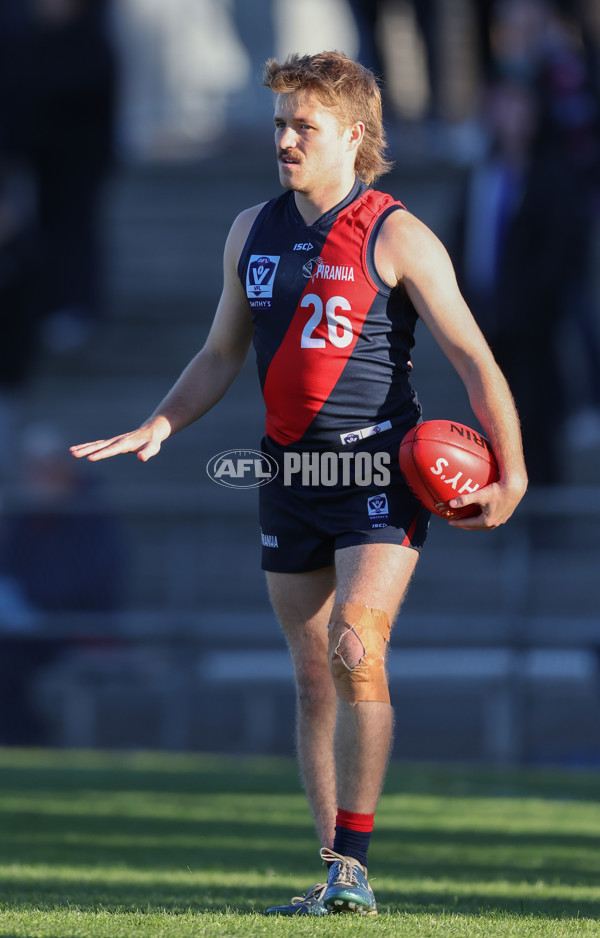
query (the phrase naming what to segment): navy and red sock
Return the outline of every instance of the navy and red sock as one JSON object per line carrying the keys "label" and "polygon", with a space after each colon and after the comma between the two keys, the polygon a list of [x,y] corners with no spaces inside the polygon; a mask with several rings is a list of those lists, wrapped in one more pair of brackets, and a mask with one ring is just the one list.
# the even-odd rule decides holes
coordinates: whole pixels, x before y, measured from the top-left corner
{"label": "navy and red sock", "polygon": [[362,814],[338,809],[336,820],[333,851],[343,856],[349,856],[355,859],[363,866],[367,867],[367,855],[374,824],[374,814]]}

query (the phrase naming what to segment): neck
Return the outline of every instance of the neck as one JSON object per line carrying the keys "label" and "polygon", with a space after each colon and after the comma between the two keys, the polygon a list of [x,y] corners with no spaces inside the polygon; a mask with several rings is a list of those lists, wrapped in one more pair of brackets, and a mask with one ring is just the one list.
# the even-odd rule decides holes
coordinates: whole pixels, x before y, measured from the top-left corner
{"label": "neck", "polygon": [[305,223],[311,225],[327,212],[346,198],[354,186],[356,180],[353,176],[351,182],[345,182],[318,192],[305,192],[295,191],[294,195],[296,206]]}

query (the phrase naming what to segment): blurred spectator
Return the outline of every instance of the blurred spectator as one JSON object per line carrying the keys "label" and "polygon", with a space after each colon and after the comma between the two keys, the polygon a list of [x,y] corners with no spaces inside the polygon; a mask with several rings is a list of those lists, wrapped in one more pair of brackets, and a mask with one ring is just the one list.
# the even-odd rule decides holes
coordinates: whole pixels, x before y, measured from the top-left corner
{"label": "blurred spectator", "polygon": [[53,428],[45,425],[34,425],[24,434],[21,477],[24,485],[25,504],[5,521],[0,544],[0,575],[10,579],[30,609],[39,612],[113,611],[119,608],[123,593],[124,559],[122,538],[115,520],[99,506],[98,495],[70,457],[64,439]]}
{"label": "blurred spectator", "polygon": [[[246,56],[232,29],[230,4],[212,0],[171,0],[151,3],[146,0],[116,0],[113,6],[115,27],[121,61],[119,147],[125,158],[134,161],[195,159],[216,144],[226,128],[225,120],[228,95],[239,91],[248,79]],[[243,13],[255,17],[255,29],[270,33],[270,22],[260,23],[263,0],[259,4],[246,0]]]}
{"label": "blurred spectator", "polygon": [[[428,102],[427,111],[422,117],[438,121],[445,119],[444,108],[442,103],[444,78],[443,71],[445,54],[443,47],[444,39],[441,21],[441,0],[412,0],[408,4],[412,9],[417,27],[424,44],[428,91]],[[385,14],[401,5],[399,0],[349,0],[359,36],[358,60],[384,80],[384,90],[389,70],[385,50]],[[478,70],[482,79],[489,74],[491,62],[491,25],[494,4],[493,0],[473,0],[469,4],[469,14],[473,20],[475,41],[477,46]]]}
{"label": "blurred spectator", "polygon": [[564,326],[577,338],[583,370],[579,401],[574,392],[566,403],[571,415],[566,429],[572,445],[583,446],[600,442],[600,341],[593,291],[593,252],[600,219],[600,101],[597,70],[598,52],[595,39],[586,16],[589,6],[577,0],[552,4],[543,0],[504,0],[498,7],[494,50],[498,68],[502,73],[531,82],[537,89],[539,97],[539,149],[559,156],[564,164],[564,171],[571,176],[570,197],[578,203],[569,210],[578,216],[578,254],[572,257],[560,293]]}
{"label": "blurred spectator", "polygon": [[44,320],[44,334],[50,346],[62,351],[78,345],[88,334],[92,321],[100,315],[98,279],[98,241],[97,218],[102,187],[111,163],[116,73],[115,60],[105,26],[105,6],[104,0],[29,0],[28,19],[12,29],[12,43],[4,43],[5,61],[1,70],[3,115],[0,124],[0,141],[9,155],[26,161],[33,174],[37,189],[41,268],[39,281],[40,307]]}
{"label": "blurred spectator", "polygon": [[[382,0],[349,0],[356,24],[359,37],[359,46],[358,59],[366,67],[374,71],[376,75],[384,80],[384,92],[387,69],[383,39],[383,18],[386,9],[393,5]],[[416,22],[423,39],[425,49],[429,96],[429,117],[440,117],[439,98],[440,87],[439,72],[440,59],[439,48],[440,37],[439,33],[436,0],[413,0],[412,5]]]}
{"label": "blurred spectator", "polygon": [[0,479],[10,478],[14,449],[13,428],[18,397],[32,369],[36,349],[38,321],[34,292],[37,270],[37,259],[34,208],[32,194],[26,178],[16,171],[3,168],[0,158],[0,327],[3,339],[0,345]]}
{"label": "blurred spectator", "polygon": [[[44,742],[44,726],[32,706],[31,688],[37,673],[80,642],[76,639],[45,632],[46,615],[50,614],[117,611],[122,605],[126,572],[126,559],[123,537],[115,519],[98,504],[98,496],[81,476],[68,454],[65,441],[53,428],[41,425],[28,428],[23,441],[23,465],[24,503],[14,507],[2,524],[0,543],[0,744],[30,744]],[[83,632],[80,640],[87,641]]]}
{"label": "blurred spectator", "polygon": [[248,58],[249,64],[248,74],[245,82],[237,92],[232,92],[228,104],[228,115],[227,122],[233,140],[236,136],[238,128],[257,130],[261,123],[268,127],[272,126],[272,105],[261,84],[264,62],[275,54],[276,42],[274,16],[275,0],[255,0],[251,5],[245,0],[233,0],[232,9],[232,21]]}
{"label": "blurred spectator", "polygon": [[501,79],[490,90],[485,110],[492,141],[490,156],[472,171],[465,205],[461,285],[507,377],[521,415],[526,458],[531,484],[556,484],[562,477],[558,443],[567,394],[557,340],[567,290],[580,269],[580,259],[587,232],[579,180],[570,170],[560,149],[541,144],[541,105],[535,87],[527,80],[513,76]]}

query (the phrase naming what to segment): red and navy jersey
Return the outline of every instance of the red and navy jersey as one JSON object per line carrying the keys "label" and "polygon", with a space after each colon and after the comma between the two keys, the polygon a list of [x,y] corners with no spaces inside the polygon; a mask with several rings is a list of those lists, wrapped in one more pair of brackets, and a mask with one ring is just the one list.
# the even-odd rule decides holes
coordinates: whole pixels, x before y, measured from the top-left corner
{"label": "red and navy jersey", "polygon": [[373,255],[376,236],[388,213],[405,208],[387,194],[370,189],[358,180],[348,197],[309,226],[305,224],[297,208],[293,193],[287,192],[267,203],[258,214],[240,257],[238,271],[253,313],[255,350],[266,410],[266,433],[279,444],[305,448],[339,444],[344,434],[390,420],[394,426],[410,427],[419,420],[420,408],[408,378],[417,314],[403,287],[390,288],[376,272]]}

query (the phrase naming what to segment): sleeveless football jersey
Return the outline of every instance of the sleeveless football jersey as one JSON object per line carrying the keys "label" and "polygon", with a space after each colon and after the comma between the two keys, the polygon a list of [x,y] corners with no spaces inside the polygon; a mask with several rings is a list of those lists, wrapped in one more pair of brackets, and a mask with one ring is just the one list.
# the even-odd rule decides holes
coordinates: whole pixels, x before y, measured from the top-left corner
{"label": "sleeveless football jersey", "polygon": [[291,190],[265,204],[255,221],[241,255],[238,271],[253,313],[254,343],[260,380],[266,407],[266,432],[276,443],[304,448],[340,444],[344,434],[388,421],[407,429],[418,421],[421,410],[408,378],[417,314],[403,287],[391,289],[378,275],[373,260],[375,237],[388,213],[405,208],[388,194],[372,190],[358,180],[347,198],[309,226],[304,223]]}

